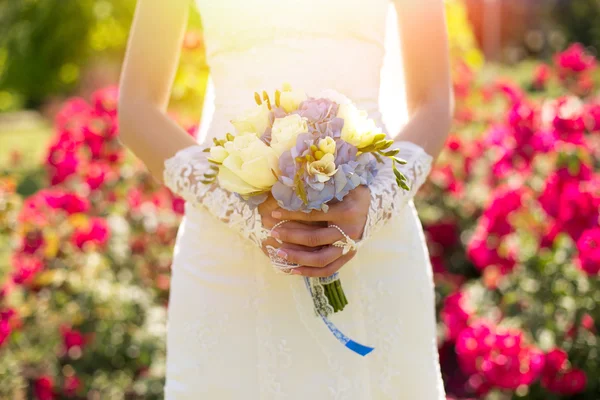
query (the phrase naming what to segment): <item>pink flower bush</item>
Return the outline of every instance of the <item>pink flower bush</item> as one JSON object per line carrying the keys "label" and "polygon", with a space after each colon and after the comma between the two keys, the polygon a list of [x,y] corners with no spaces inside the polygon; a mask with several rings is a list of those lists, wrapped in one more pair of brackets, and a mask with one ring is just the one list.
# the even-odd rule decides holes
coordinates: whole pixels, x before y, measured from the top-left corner
{"label": "pink flower bush", "polygon": [[541,375],[544,363],[544,356],[542,352],[533,346],[526,344],[522,332],[514,330],[504,330],[486,322],[480,321],[463,330],[458,336],[456,347],[459,363],[465,373],[478,375],[491,388],[510,389],[514,390],[519,387],[531,385]]}
{"label": "pink flower bush", "polygon": [[105,246],[110,236],[110,231],[106,221],[100,218],[93,218],[87,222],[86,225],[75,229],[72,239],[74,243],[78,248],[83,249],[86,245],[91,244],[95,245],[97,247],[101,247]]}
{"label": "pink flower bush", "polygon": [[450,340],[456,340],[462,331],[468,327],[468,323],[471,316],[472,312],[466,304],[467,301],[465,293],[461,292],[457,292],[445,298],[443,307],[440,313],[440,316],[446,328],[446,337]]}
{"label": "pink flower bush", "polygon": [[584,231],[577,242],[578,257],[577,258],[577,266],[591,276],[598,276],[600,273],[600,227],[599,227]]}
{"label": "pink flower bush", "polygon": [[[478,86],[478,81],[462,71],[456,113],[470,118],[455,118],[455,127],[426,184],[417,196],[416,202],[425,228],[439,299],[438,306],[444,341],[440,348],[440,360],[448,394],[458,399],[484,398],[488,395],[515,396],[529,399],[568,398],[578,395],[594,398],[600,387],[595,377],[600,373],[595,356],[600,311],[588,301],[600,292],[600,121],[599,100],[591,96],[597,80],[597,62],[581,45],[575,45],[555,57],[555,65],[538,65],[525,89],[505,78]],[[554,338],[554,350],[543,354],[549,336]],[[447,221],[459,228],[460,236],[452,234]]]}

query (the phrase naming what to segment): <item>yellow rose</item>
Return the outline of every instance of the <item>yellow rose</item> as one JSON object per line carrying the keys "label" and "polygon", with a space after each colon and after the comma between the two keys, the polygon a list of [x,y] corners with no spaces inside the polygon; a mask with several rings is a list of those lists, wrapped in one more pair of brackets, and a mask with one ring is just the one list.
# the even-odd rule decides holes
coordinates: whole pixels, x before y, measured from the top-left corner
{"label": "yellow rose", "polygon": [[324,155],[321,159],[307,164],[307,170],[310,175],[315,176],[318,181],[322,183],[328,181],[337,171],[334,160],[334,155],[329,153]]}
{"label": "yellow rose", "polygon": [[372,119],[369,119],[367,113],[364,111],[359,111],[353,104],[342,104],[339,108],[337,117],[344,119],[344,125],[341,134],[341,139],[355,146],[360,149],[368,146],[372,144],[376,135],[380,134],[381,130],[377,127]]}
{"label": "yellow rose", "polygon": [[222,163],[224,160],[229,154],[227,151],[223,146],[212,146],[210,150],[210,159],[213,160],[218,163]]}
{"label": "yellow rose", "polygon": [[300,104],[307,99],[306,93],[299,91],[294,91],[289,86],[284,88],[280,95],[280,104],[283,109],[288,113],[297,110]]}
{"label": "yellow rose", "polygon": [[327,138],[320,139],[318,143],[318,149],[324,153],[327,154],[334,154],[336,149],[336,144],[335,140],[331,137],[325,137]]}
{"label": "yellow rose", "polygon": [[246,112],[242,117],[231,121],[232,124],[238,133],[253,133],[256,135],[261,136],[270,124],[270,111],[266,103],[264,103],[259,106]]}
{"label": "yellow rose", "polygon": [[274,150],[268,146],[253,133],[249,132],[236,136],[234,140],[224,144],[228,155],[223,161],[217,177],[219,185],[225,189],[243,195],[247,195],[252,193],[268,191],[278,179],[274,174],[279,172],[278,165],[278,157]]}
{"label": "yellow rose", "polygon": [[295,114],[293,114],[282,118],[275,119],[272,129],[271,138],[271,146],[275,151],[278,156],[295,146],[297,138],[299,134],[308,132],[307,120]]}

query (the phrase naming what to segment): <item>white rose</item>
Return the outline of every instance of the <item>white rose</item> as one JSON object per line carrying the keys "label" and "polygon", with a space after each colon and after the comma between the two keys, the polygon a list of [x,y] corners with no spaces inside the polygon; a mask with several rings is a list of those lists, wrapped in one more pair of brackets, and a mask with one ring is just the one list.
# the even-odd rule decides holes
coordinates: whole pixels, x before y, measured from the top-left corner
{"label": "white rose", "polygon": [[331,89],[328,89],[323,91],[315,98],[320,98],[327,99],[336,103],[340,105],[345,104],[351,104],[351,100],[347,97],[340,93],[336,91]]}
{"label": "white rose", "polygon": [[360,149],[368,146],[373,143],[375,136],[381,133],[381,130],[377,127],[372,119],[369,119],[367,113],[364,111],[359,111],[353,104],[344,104],[339,107],[337,117],[344,119],[344,125],[341,134],[341,139],[355,146]]}
{"label": "white rose", "polygon": [[319,182],[323,183],[328,181],[337,171],[334,160],[333,154],[326,154],[319,160],[308,163],[306,167],[309,174],[315,177]]}
{"label": "white rose", "polygon": [[271,138],[271,146],[275,151],[275,153],[279,156],[284,152],[295,146],[298,135],[302,133],[308,132],[307,120],[295,114],[294,114],[281,118],[275,119],[272,129]]}
{"label": "white rose", "polygon": [[231,121],[232,124],[238,133],[246,133],[250,132],[260,136],[262,135],[270,124],[270,111],[265,102],[259,106],[246,112],[242,117]]}
{"label": "white rose", "polygon": [[212,146],[210,150],[210,159],[215,161],[221,164],[228,155],[229,154],[225,148],[221,146]]}
{"label": "white rose", "polygon": [[280,97],[280,104],[283,109],[288,113],[292,112],[298,109],[300,104],[308,98],[305,93],[301,91],[290,90],[285,90],[281,92]]}
{"label": "white rose", "polygon": [[279,173],[278,164],[278,158],[273,149],[268,146],[253,133],[246,133],[241,135],[236,136],[233,141],[225,143],[225,149],[228,153],[219,169],[218,180],[221,187],[227,190],[244,195],[259,192],[268,191],[277,180],[275,174]]}

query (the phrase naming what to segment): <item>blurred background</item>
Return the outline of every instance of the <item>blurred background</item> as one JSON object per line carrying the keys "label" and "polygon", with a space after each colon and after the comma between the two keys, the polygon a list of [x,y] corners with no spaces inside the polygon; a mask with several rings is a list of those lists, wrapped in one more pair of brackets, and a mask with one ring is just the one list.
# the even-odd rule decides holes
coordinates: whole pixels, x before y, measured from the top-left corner
{"label": "blurred background", "polygon": [[[600,399],[600,281],[600,106],[597,52],[600,48],[600,2],[594,0],[446,0],[457,108],[451,138],[416,201],[427,235],[436,284],[440,359],[449,399]],[[0,399],[161,399],[164,374],[164,339],[172,247],[183,209],[183,201],[156,184],[119,142],[116,111],[119,70],[135,5],[135,0],[0,0]],[[194,136],[208,79],[200,17],[192,11],[169,113]]]}

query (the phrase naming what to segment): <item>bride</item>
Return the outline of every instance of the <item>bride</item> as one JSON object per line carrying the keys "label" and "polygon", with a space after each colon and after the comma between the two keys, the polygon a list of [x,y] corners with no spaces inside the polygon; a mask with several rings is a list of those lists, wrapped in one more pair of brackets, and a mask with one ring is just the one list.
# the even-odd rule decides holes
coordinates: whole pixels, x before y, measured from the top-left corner
{"label": "bride", "polygon": [[[123,142],[145,163],[153,175],[186,200],[186,212],[175,244],[167,333],[166,399],[363,399],[445,400],[437,353],[434,297],[432,276],[423,232],[411,199],[424,180],[449,131],[452,105],[443,0],[392,0],[397,16],[402,64],[392,73],[404,78],[407,101],[386,105],[394,115],[408,110],[408,122],[398,131],[388,132],[409,164],[402,167],[412,190],[399,190],[390,168],[382,168],[371,187],[359,187],[327,212],[286,212],[272,198],[254,210],[220,187],[199,184],[198,180],[208,168],[203,145],[231,130],[230,121],[253,105],[253,92],[265,90],[271,93],[285,82],[314,96],[329,88],[347,96],[383,127],[380,99],[380,75],[385,53],[385,32],[390,0],[196,0],[203,22],[207,57],[214,86],[214,100],[208,107],[199,144],[165,114],[187,19],[189,0],[139,0],[122,75],[119,114]],[[316,314],[302,277],[326,277],[338,270],[350,305],[329,317],[339,330],[376,350],[363,357],[343,346]],[[279,248],[278,257],[300,265],[292,275],[276,274],[264,249],[269,245]],[[360,249],[346,253],[331,244],[346,237],[360,242]]]}

